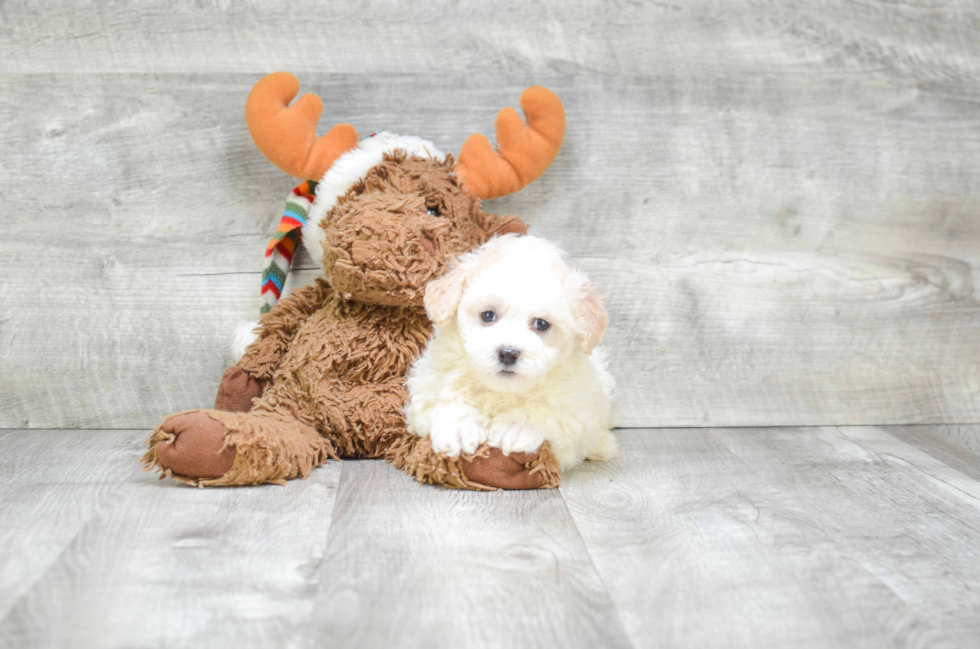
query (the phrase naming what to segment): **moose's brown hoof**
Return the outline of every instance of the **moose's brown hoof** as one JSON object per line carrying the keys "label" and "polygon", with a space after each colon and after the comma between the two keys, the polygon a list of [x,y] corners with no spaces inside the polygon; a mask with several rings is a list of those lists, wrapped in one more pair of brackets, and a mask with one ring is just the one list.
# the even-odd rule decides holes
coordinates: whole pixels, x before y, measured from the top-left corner
{"label": "moose's brown hoof", "polygon": [[265,383],[254,378],[239,366],[231,366],[224,373],[215,400],[214,409],[229,412],[247,412],[251,410],[253,399],[262,395],[265,387]]}
{"label": "moose's brown hoof", "polygon": [[191,478],[218,478],[225,474],[231,467],[235,460],[236,450],[233,446],[224,446],[225,429],[222,423],[213,419],[203,412],[198,411],[170,416],[160,427],[166,432],[176,436],[172,441],[158,443],[156,451],[159,464],[178,475]]}
{"label": "moose's brown hoof", "polygon": [[545,482],[545,475],[541,472],[531,473],[531,469],[525,466],[538,458],[538,453],[512,453],[507,457],[500,449],[491,448],[487,457],[476,457],[470,462],[463,462],[463,472],[469,480],[486,486],[511,490],[537,489],[542,487]]}

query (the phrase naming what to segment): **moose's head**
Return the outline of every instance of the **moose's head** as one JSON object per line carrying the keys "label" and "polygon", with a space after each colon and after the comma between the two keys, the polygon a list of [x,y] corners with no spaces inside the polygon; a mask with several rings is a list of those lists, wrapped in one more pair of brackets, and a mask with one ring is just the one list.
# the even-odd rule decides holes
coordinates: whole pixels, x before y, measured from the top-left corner
{"label": "moose's head", "polygon": [[303,242],[313,257],[321,259],[325,275],[333,287],[349,299],[398,306],[421,306],[426,283],[443,274],[451,257],[477,247],[496,233],[525,232],[526,226],[514,216],[502,217],[484,212],[480,200],[502,196],[521,189],[544,172],[556,156],[564,137],[565,119],[561,101],[545,87],[530,87],[522,93],[520,104],[528,120],[526,125],[512,108],[501,109],[496,120],[498,151],[493,149],[487,139],[478,133],[467,138],[456,161],[424,139],[383,133],[359,141],[356,130],[347,123],[335,126],[319,138],[315,130],[323,107],[320,98],[308,93],[289,106],[299,89],[299,81],[290,73],[280,72],[266,76],[255,85],[246,104],[246,121],[257,147],[282,170],[301,179],[318,181],[315,199],[303,228]]}

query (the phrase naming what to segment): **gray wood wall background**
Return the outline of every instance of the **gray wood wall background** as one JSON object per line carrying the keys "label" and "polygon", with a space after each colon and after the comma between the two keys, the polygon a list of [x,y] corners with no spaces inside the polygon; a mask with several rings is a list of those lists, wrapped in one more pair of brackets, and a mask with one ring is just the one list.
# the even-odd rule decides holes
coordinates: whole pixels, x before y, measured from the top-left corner
{"label": "gray wood wall background", "polygon": [[[382,129],[421,135],[454,152],[470,132],[492,133],[493,115],[529,84],[547,84],[564,99],[569,127],[565,147],[548,174],[520,194],[490,203],[491,210],[522,214],[536,234],[558,240],[604,289],[613,319],[609,339],[623,426],[705,426],[948,423],[980,422],[980,59],[980,7],[977,2],[706,1],[597,3],[583,1],[315,2],[99,2],[4,0],[0,3],[0,316],[0,428],[149,428],[171,411],[209,404],[228,355],[229,332],[256,311],[261,254],[292,183],[252,147],[242,116],[246,93],[262,73],[292,70],[326,105],[321,127],[347,120],[364,133]],[[297,281],[309,281],[317,266],[302,257]]]}

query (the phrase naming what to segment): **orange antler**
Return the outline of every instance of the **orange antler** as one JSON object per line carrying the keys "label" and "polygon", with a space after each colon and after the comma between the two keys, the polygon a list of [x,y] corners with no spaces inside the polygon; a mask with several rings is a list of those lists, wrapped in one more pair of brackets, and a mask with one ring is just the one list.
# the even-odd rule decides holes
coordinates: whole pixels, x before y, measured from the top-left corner
{"label": "orange antler", "polygon": [[339,156],[357,145],[358,139],[357,131],[349,124],[337,124],[324,136],[317,138],[316,127],[323,108],[322,101],[315,94],[307,93],[292,105],[288,106],[299,90],[299,80],[288,72],[277,72],[268,75],[255,84],[247,99],[245,110],[246,122],[256,147],[275,165],[290,175],[306,180],[319,180]]}
{"label": "orange antler", "polygon": [[534,86],[526,89],[521,95],[520,104],[527,118],[526,126],[513,108],[508,107],[501,110],[496,117],[496,135],[499,152],[495,152],[486,138],[478,134],[471,135],[464,143],[455,166],[456,174],[469,194],[485,199],[494,198],[518,191],[541,175],[555,158],[561,146],[565,130],[565,116],[562,104],[556,95],[544,87]]}

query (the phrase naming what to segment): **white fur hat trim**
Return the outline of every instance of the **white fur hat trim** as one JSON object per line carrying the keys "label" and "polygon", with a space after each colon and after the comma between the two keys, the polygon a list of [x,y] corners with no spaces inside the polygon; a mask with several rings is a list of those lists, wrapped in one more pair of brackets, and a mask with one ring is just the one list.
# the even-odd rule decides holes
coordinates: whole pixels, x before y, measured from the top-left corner
{"label": "white fur hat trim", "polygon": [[255,341],[259,337],[255,331],[258,326],[258,321],[243,321],[237,325],[232,336],[231,347],[232,356],[236,361],[241,358],[249,344]]}

